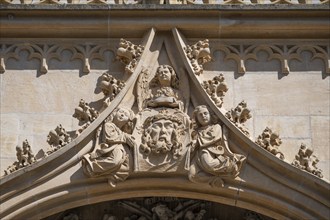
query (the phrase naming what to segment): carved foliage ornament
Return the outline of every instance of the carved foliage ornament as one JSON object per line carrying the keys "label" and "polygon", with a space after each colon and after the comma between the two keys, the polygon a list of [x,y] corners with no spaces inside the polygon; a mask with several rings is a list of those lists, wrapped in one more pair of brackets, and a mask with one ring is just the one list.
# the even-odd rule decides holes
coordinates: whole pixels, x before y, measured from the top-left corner
{"label": "carved foliage ornament", "polygon": [[243,101],[239,103],[238,106],[233,109],[232,109],[226,113],[226,117],[236,125],[245,135],[249,136],[249,132],[247,128],[244,125],[245,122],[253,116],[250,114],[250,110],[247,107],[247,103],[244,101]]}
{"label": "carved foliage ornament", "polygon": [[36,159],[33,153],[30,145],[26,139],[22,144],[22,147],[18,146],[16,146],[16,153],[17,161],[16,161],[5,170],[5,175],[7,175],[20,169],[32,164],[32,163],[36,162]]}
{"label": "carved foliage ornament", "polygon": [[[223,186],[226,178],[234,178],[238,176],[245,160],[245,156],[231,152],[228,141],[228,132],[226,126],[219,123],[207,106],[196,106],[191,119],[183,110],[183,98],[179,90],[179,82],[173,67],[166,65],[160,65],[148,87],[139,87],[143,94],[149,94],[144,104],[138,106],[139,113],[135,115],[132,110],[121,107],[116,108],[97,131],[95,148],[89,153],[83,156],[82,163],[84,173],[89,177],[106,177],[111,186],[116,186],[118,181],[124,181],[133,170],[139,172],[176,173],[180,171],[172,168],[183,165],[181,172],[186,173],[191,181],[197,183],[206,183],[212,186]],[[186,52],[197,75],[201,74],[203,70],[203,64],[211,60],[208,39],[186,47]],[[120,61],[127,65],[126,69],[129,73],[133,72],[142,53],[144,47],[135,45],[128,41],[121,39],[117,54]],[[104,108],[108,107],[110,103],[125,85],[122,81],[116,79],[108,73],[104,73],[101,77],[99,87],[106,97]],[[258,138],[256,143],[278,157],[284,160],[284,155],[278,148],[282,142],[278,134],[267,127]],[[219,108],[221,107],[224,94],[227,90],[223,75],[221,75],[203,83],[203,87]],[[50,131],[47,140],[51,148],[48,154],[60,149],[71,141],[71,137],[60,124],[55,130]],[[228,118],[246,134],[249,132],[242,125],[251,117],[250,112],[245,102],[241,102],[237,107],[226,113]],[[75,111],[74,116],[87,126],[98,117],[98,112],[90,106],[82,99]],[[17,147],[17,160],[7,172],[11,172],[34,162],[35,160],[30,148],[26,147],[25,151]],[[304,152],[308,158],[308,166],[300,161],[300,157],[294,162],[296,166],[305,166],[308,171],[320,176],[320,172],[316,167],[317,160],[312,160],[308,150],[301,149],[301,156]],[[47,51],[54,51],[52,48],[44,47],[40,54],[47,58]],[[142,71],[144,75],[143,82],[147,83],[150,72]],[[162,205],[153,208],[165,211],[169,209]],[[139,126],[134,126],[136,121],[139,121]],[[138,131],[140,126],[143,132]]]}
{"label": "carved foliage ornament", "polygon": [[103,108],[100,110],[102,111],[107,107],[108,107],[113,100],[125,86],[125,82],[118,80],[109,73],[107,72],[105,73],[103,73],[101,77],[100,75],[100,82],[98,86],[98,87],[103,93],[105,97],[104,96]]}
{"label": "carved foliage ornament", "polygon": [[144,49],[144,47],[140,45],[135,45],[129,41],[128,41],[124,39],[120,39],[119,47],[117,50],[117,55],[116,59],[120,60],[120,61],[126,65],[125,70],[127,72],[131,74],[134,70],[141,56]]}
{"label": "carved foliage ornament", "polygon": [[296,167],[311,173],[319,177],[319,178],[323,178],[322,171],[321,169],[317,168],[316,164],[320,161],[319,160],[314,154],[313,156],[313,149],[309,147],[302,143],[298,152],[298,153],[292,163],[293,166],[297,166]]}
{"label": "carved foliage ornament", "polygon": [[228,90],[227,84],[225,83],[225,79],[223,74],[219,74],[221,75],[215,77],[211,80],[205,81],[202,83],[202,86],[214,102],[217,107],[221,108],[223,103],[223,99],[225,95],[225,94]]}
{"label": "carved foliage ornament", "polygon": [[208,39],[206,39],[202,41],[199,41],[195,44],[191,46],[187,45],[185,49],[184,48],[187,58],[189,59],[192,66],[195,74],[198,75],[202,74],[203,72],[203,65],[206,63],[211,61],[209,43]]}
{"label": "carved foliage ornament", "polygon": [[60,123],[55,129],[50,131],[47,137],[47,141],[50,146],[50,148],[47,152],[47,154],[50,154],[58,150],[66,145],[71,142],[71,138],[70,136],[62,126]]}
{"label": "carved foliage ornament", "polygon": [[77,132],[77,136],[79,134],[85,129],[99,116],[99,112],[93,108],[90,107],[88,103],[87,103],[82,99],[81,99],[77,108],[75,108],[75,111],[73,115],[74,118],[77,118],[82,126]]}
{"label": "carved foliage ornament", "polygon": [[282,144],[282,140],[280,138],[278,133],[272,131],[270,128],[266,127],[262,133],[263,134],[259,135],[256,141],[257,144],[261,147],[265,149],[277,157],[283,160],[284,158],[284,154],[279,150],[279,146]]}

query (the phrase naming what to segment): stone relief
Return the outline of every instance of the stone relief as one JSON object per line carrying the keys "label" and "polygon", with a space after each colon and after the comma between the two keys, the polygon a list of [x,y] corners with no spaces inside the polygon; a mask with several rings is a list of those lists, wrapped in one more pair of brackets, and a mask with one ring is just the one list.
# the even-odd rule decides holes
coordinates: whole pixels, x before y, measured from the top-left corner
{"label": "stone relief", "polygon": [[304,170],[313,174],[319,177],[319,178],[323,178],[322,171],[321,169],[317,168],[316,164],[320,161],[319,160],[314,154],[313,156],[313,149],[309,147],[302,143],[299,150],[292,163],[292,165],[300,169]]}
{"label": "stone relief", "polygon": [[22,144],[22,147],[18,146],[16,146],[16,154],[17,160],[4,171],[5,175],[7,175],[16,171],[22,168],[30,165],[35,162],[36,162],[36,159],[33,153],[30,145],[26,139]]}
{"label": "stone relief", "polygon": [[99,112],[93,108],[90,107],[88,103],[87,103],[82,99],[81,99],[77,108],[75,108],[75,111],[73,115],[74,118],[77,118],[82,126],[77,130],[77,135],[78,135],[85,129],[99,116]]}
{"label": "stone relief", "polygon": [[111,75],[112,74],[105,72],[107,73],[103,73],[101,77],[100,75],[100,82],[98,86],[100,88],[104,95],[103,108],[102,106],[101,112],[110,105],[111,101],[115,98],[124,87],[125,86],[125,82],[118,80]]}
{"label": "stone relief", "polygon": [[71,138],[70,136],[62,126],[60,123],[55,129],[50,131],[47,137],[47,142],[50,146],[50,149],[45,153],[48,154],[48,155],[58,150],[66,145],[71,142]]}
{"label": "stone relief", "polygon": [[201,85],[205,90],[207,93],[211,98],[217,107],[221,108],[223,103],[223,99],[225,95],[225,94],[228,90],[227,84],[225,83],[225,79],[223,74],[219,74],[221,75],[215,77],[211,80],[204,81]]}
{"label": "stone relief", "polygon": [[97,145],[91,153],[83,156],[82,160],[82,164],[84,172],[88,177],[95,177],[104,176],[108,178],[108,183],[114,187],[118,181],[124,181],[128,177],[130,166],[130,153],[129,148],[135,146],[134,138],[130,135],[133,128],[133,120],[135,116],[132,110],[121,108],[117,108],[110,116],[103,126],[102,130],[101,143]]}
{"label": "stone relief", "polygon": [[[125,209],[133,214],[124,218],[124,220],[176,220],[180,219],[189,220],[203,220],[206,213],[206,203],[200,201],[190,200],[185,201],[181,200],[176,200],[169,202],[165,199],[148,205],[145,198],[143,206],[135,202],[127,201],[123,201],[119,202],[120,206],[125,208]],[[108,214],[103,215],[103,220],[115,220],[120,219],[115,216],[116,215]],[[176,207],[173,208],[173,205],[170,204],[176,204]]]}
{"label": "stone relief", "polygon": [[241,101],[234,109],[232,109],[225,114],[227,118],[235,124],[245,135],[249,136],[249,132],[247,128],[244,125],[245,122],[253,116],[250,114],[250,110],[247,108],[247,104],[245,101]]}
{"label": "stone relief", "polygon": [[209,43],[208,39],[202,40],[197,42],[197,43],[191,46],[187,45],[185,49],[186,56],[188,57],[193,68],[195,74],[198,75],[202,74],[203,72],[203,65],[206,63],[211,61]]}
{"label": "stone relief", "polygon": [[70,213],[68,214],[61,219],[63,220],[79,220],[79,216],[75,213]]}
{"label": "stone relief", "polygon": [[[184,167],[184,172],[188,170],[189,164],[188,158],[189,156],[189,150],[186,146],[187,140],[187,126],[189,126],[189,117],[184,113],[177,110],[164,110],[159,112],[155,112],[154,115],[147,117],[143,124],[143,131],[141,139],[142,139],[138,156],[139,160],[137,169],[141,171],[146,170],[144,171],[152,170],[155,172],[180,172],[181,167],[180,164]],[[160,170],[155,169],[160,166]]]}
{"label": "stone relief", "polygon": [[207,107],[202,105],[203,106],[197,106],[193,113],[193,119],[195,123],[195,129],[192,134],[193,138],[192,147],[192,151],[193,159],[189,174],[189,179],[194,182],[205,182],[213,186],[223,186],[224,184],[223,178],[233,178],[238,175],[246,158],[245,156],[238,154],[232,153],[228,147],[228,144],[225,132],[223,132],[221,125],[216,122],[215,118]]}
{"label": "stone relief", "polygon": [[117,55],[116,59],[117,59],[126,65],[125,70],[128,73],[132,74],[141,56],[144,49],[144,47],[140,45],[135,45],[129,41],[128,41],[124,39],[120,39],[119,47],[117,50]]}
{"label": "stone relief", "polygon": [[[192,119],[187,115],[189,99],[180,85],[179,77],[171,65],[159,65],[153,78],[149,70],[145,69],[141,71],[137,84],[137,90],[136,98],[138,110],[137,115],[131,110],[122,107],[115,109],[97,132],[97,143],[92,152],[83,156],[82,161],[84,173],[89,177],[106,177],[111,186],[115,186],[118,181],[124,181],[131,171],[138,172],[181,173],[187,174],[190,181],[198,183],[207,183],[213,186],[224,186],[224,179],[238,177],[246,156],[231,152],[227,141],[228,132],[226,127],[217,121],[207,106],[197,106],[193,112]],[[125,70],[128,74],[133,72],[143,52],[143,46],[133,44],[121,38],[116,58],[126,65]],[[203,71],[203,64],[211,60],[209,44],[207,39],[185,48],[187,55],[191,62],[196,75],[200,75]],[[101,112],[108,107],[125,85],[123,81],[115,79],[112,75],[107,72],[100,77],[98,86],[105,96]],[[200,84],[218,107],[222,107],[224,94],[229,90],[222,74]],[[278,134],[267,127],[258,138],[256,143],[281,159],[285,158],[278,148],[282,142]],[[77,130],[77,136],[99,116],[99,112],[88,105],[82,98],[73,115],[83,126]],[[226,113],[227,118],[231,121],[248,137],[249,133],[243,124],[252,117],[245,101],[241,101],[236,108],[232,109]],[[60,124],[56,129],[50,131],[47,140],[51,149],[45,154],[50,154],[71,142],[71,137]],[[37,47],[29,45],[33,49],[30,56],[44,59],[57,56],[55,52],[63,50],[54,45],[50,47],[44,44]],[[76,46],[74,58],[85,57],[94,57],[90,55],[97,51],[101,51],[99,47],[88,47],[85,54],[80,47]],[[319,177],[321,172],[315,166],[318,161],[314,156],[308,155],[309,165],[308,170]],[[17,165],[23,164],[17,156],[18,162],[11,167],[7,173],[16,169]],[[299,167],[300,160],[296,156],[295,165]],[[23,150],[17,147],[17,155]],[[14,51],[9,46],[7,51]],[[41,52],[37,56],[35,51]],[[298,53],[299,49],[294,50]],[[45,69],[47,64],[45,60]]]}
{"label": "stone relief", "polygon": [[283,160],[284,158],[284,154],[279,150],[279,146],[282,144],[282,140],[280,138],[278,133],[272,131],[270,128],[266,127],[262,133],[263,134],[259,135],[256,141],[257,144],[261,147],[265,149],[277,157]]}
{"label": "stone relief", "polygon": [[251,211],[247,211],[244,216],[244,220],[264,220],[264,218],[259,214],[255,212]]}
{"label": "stone relief", "polygon": [[179,88],[179,80],[174,70],[171,66],[167,65],[160,65],[157,70],[155,77],[151,80],[150,85],[149,97],[146,101],[145,106],[153,108],[160,107],[177,108],[183,111],[183,96]]}

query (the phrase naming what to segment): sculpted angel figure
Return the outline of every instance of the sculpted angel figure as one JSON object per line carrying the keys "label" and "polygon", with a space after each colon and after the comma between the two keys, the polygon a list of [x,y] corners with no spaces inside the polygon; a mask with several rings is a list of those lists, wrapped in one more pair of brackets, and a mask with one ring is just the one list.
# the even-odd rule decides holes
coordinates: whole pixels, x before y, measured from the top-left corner
{"label": "sculpted angel figure", "polygon": [[133,128],[133,124],[134,114],[132,110],[123,108],[117,108],[110,116],[108,121],[103,125],[102,143],[96,147],[92,152],[84,156],[82,161],[84,173],[90,177],[106,176],[110,185],[114,187],[118,181],[123,181],[129,176],[129,147],[133,147],[135,143],[131,135]]}
{"label": "sculpted angel figure", "polygon": [[246,158],[243,155],[232,153],[228,147],[227,141],[221,126],[215,122],[215,118],[206,106],[202,105],[201,106],[197,106],[193,113],[193,119],[196,124],[196,128],[192,135],[193,141],[192,145],[194,156],[190,170],[189,179],[194,182],[206,182],[213,186],[223,186],[223,182],[222,177],[229,177],[234,178],[239,174],[242,164]]}
{"label": "sculpted angel figure", "polygon": [[174,70],[171,66],[167,65],[160,65],[157,70],[156,74],[150,85],[151,93],[151,97],[147,101],[147,107],[166,107],[183,109],[182,95],[179,91],[179,81],[176,74]]}

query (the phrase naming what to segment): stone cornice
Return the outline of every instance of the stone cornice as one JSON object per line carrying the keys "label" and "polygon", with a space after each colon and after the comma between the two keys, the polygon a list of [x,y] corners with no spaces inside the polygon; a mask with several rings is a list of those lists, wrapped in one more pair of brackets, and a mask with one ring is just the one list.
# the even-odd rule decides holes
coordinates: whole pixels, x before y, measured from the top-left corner
{"label": "stone cornice", "polygon": [[187,37],[230,38],[261,38],[265,39],[288,38],[328,39],[330,33],[329,26],[329,16],[328,5],[208,5],[183,5],[179,6],[169,5],[76,5],[72,4],[52,5],[9,5],[0,5],[1,17],[1,27],[2,38],[22,38],[35,37],[40,38],[49,37],[56,38],[73,37],[100,38],[119,37],[123,36],[130,37],[142,37],[146,30],[152,27],[165,31],[175,27],[180,29]]}

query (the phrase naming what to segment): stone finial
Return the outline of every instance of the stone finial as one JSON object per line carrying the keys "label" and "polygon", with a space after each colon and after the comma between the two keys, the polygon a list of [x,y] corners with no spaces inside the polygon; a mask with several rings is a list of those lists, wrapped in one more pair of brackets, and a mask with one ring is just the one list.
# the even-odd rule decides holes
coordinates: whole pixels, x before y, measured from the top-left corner
{"label": "stone finial", "polygon": [[185,51],[187,58],[189,59],[192,66],[195,74],[198,75],[199,75],[203,73],[203,65],[206,63],[211,61],[211,58],[209,44],[208,38],[204,40],[198,41],[198,42],[191,46],[189,45],[186,46]]}
{"label": "stone finial", "polygon": [[236,125],[245,135],[249,136],[249,132],[245,126],[244,125],[245,122],[253,116],[250,113],[250,109],[247,108],[247,103],[243,100],[233,109],[232,109],[226,113],[226,117]]}
{"label": "stone finial", "polygon": [[214,102],[217,107],[221,108],[223,103],[223,99],[225,94],[228,90],[227,84],[224,82],[225,78],[224,78],[223,74],[219,74],[221,75],[215,77],[211,80],[204,81],[201,85],[205,90]]}
{"label": "stone finial", "polygon": [[308,147],[303,143],[302,143],[299,150],[292,163],[293,166],[297,166],[296,167],[311,173],[319,177],[319,178],[323,178],[322,171],[321,169],[317,168],[316,164],[320,161],[319,160],[314,154],[313,156],[313,149]]}
{"label": "stone finial", "polygon": [[47,153],[48,154],[52,153],[66,145],[71,142],[71,138],[70,136],[62,126],[60,123],[55,129],[50,131],[47,137],[47,141],[51,148]]}
{"label": "stone finial", "polygon": [[23,141],[22,147],[18,146],[16,146],[16,154],[17,160],[4,171],[5,175],[7,175],[22,168],[32,164],[32,163],[36,162],[36,159],[33,153],[30,145],[26,139],[25,141]]}
{"label": "stone finial", "polygon": [[144,49],[144,47],[140,45],[136,45],[124,39],[120,39],[119,47],[117,50],[117,54],[116,59],[119,60],[126,65],[125,70],[127,72],[131,74],[134,70],[141,56]]}
{"label": "stone finial", "polygon": [[263,134],[259,135],[256,141],[256,145],[257,144],[265,149],[277,157],[283,160],[284,158],[284,156],[282,152],[278,149],[281,144],[282,144],[282,140],[280,138],[278,133],[272,131],[270,128],[266,127],[262,133]]}

